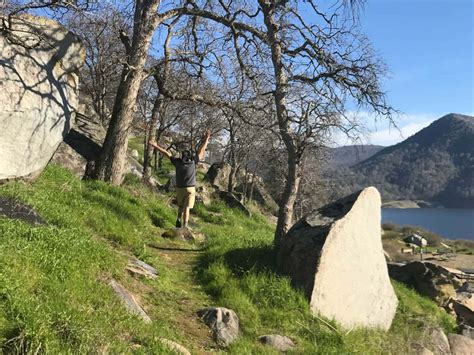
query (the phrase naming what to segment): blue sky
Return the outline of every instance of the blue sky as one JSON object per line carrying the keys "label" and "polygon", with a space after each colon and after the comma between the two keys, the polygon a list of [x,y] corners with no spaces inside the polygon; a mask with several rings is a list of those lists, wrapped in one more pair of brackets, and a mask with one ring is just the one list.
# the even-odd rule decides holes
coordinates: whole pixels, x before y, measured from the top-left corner
{"label": "blue sky", "polygon": [[371,132],[368,137],[368,141],[373,144],[389,145],[400,141],[415,133],[439,117],[451,112],[469,114],[474,114],[474,71],[473,16],[474,0],[368,0],[360,14],[360,22],[365,33],[371,41],[376,51],[388,65],[390,71],[389,76],[384,82],[390,104],[403,113],[396,122],[402,132],[389,128],[387,124],[379,121],[376,126],[368,116],[366,122]]}

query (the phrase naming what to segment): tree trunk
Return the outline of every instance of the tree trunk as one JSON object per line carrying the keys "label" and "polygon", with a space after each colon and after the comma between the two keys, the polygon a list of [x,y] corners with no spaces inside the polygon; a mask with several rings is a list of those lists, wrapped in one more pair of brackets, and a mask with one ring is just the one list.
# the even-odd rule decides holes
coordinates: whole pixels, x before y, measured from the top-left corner
{"label": "tree trunk", "polygon": [[286,102],[288,79],[283,62],[282,46],[279,31],[279,26],[274,17],[275,8],[271,1],[269,4],[266,0],[259,0],[259,4],[262,9],[266,31],[270,45],[272,61],[275,79],[275,87],[274,96],[276,112],[280,135],[285,145],[288,156],[288,174],[284,189],[279,206],[278,219],[274,240],[274,245],[278,249],[282,240],[291,226],[293,215],[293,211],[300,180],[299,171],[299,162],[296,144],[291,134],[291,129],[288,123],[288,113],[286,107]]}
{"label": "tree trunk", "polygon": [[127,50],[127,62],[124,66],[120,83],[117,92],[110,122],[99,159],[92,177],[118,185],[122,182],[128,144],[128,136],[133,120],[138,92],[143,76],[143,71],[151,41],[152,36],[158,24],[152,21],[152,17],[155,13],[160,2],[159,0],[146,1],[148,2],[137,1],[135,9],[133,36],[131,43],[125,35],[123,40]]}
{"label": "tree trunk", "polygon": [[300,183],[300,165],[297,158],[291,154],[288,155],[288,173],[283,193],[279,204],[278,219],[276,230],[274,243],[277,248],[288,231],[291,227],[293,222],[294,207]]}
{"label": "tree trunk", "polygon": [[250,190],[249,197],[249,201],[252,201],[253,197],[255,182],[255,173],[256,175],[255,171],[252,175],[251,185]]}
{"label": "tree trunk", "polygon": [[229,134],[230,144],[229,158],[231,169],[229,176],[227,191],[231,193],[233,192],[235,181],[237,169],[237,166],[235,152],[236,147],[235,146],[235,138],[233,130],[232,124],[230,124]]}
{"label": "tree trunk", "polygon": [[[154,105],[152,110],[152,114],[147,134],[148,138],[148,141],[153,140],[154,142],[157,138],[157,130],[156,126],[158,121],[161,110],[162,101],[158,95],[154,101]],[[151,165],[152,167],[154,149],[151,148],[147,141],[144,152],[143,172],[142,181],[146,183],[150,183],[151,173]]]}

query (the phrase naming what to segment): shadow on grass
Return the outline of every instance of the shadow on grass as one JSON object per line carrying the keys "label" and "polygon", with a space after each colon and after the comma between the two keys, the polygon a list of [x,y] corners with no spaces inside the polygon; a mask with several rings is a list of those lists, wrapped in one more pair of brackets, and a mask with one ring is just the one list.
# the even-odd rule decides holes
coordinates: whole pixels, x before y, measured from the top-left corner
{"label": "shadow on grass", "polygon": [[271,272],[280,274],[275,263],[276,258],[275,251],[271,246],[263,246],[261,247],[255,247],[241,248],[228,251],[224,256],[224,259],[230,270],[237,275],[241,275],[249,271],[256,272]]}
{"label": "shadow on grass", "polygon": [[129,220],[133,222],[138,222],[134,215],[128,211],[122,206],[115,202],[109,200],[104,197],[86,191],[82,194],[84,199],[97,204],[103,208],[115,214],[119,219],[124,218]]}
{"label": "shadow on grass", "polygon": [[148,246],[158,250],[168,251],[187,252],[201,252],[204,250],[202,249],[183,248],[181,247],[165,247],[159,246],[155,244],[151,243],[149,243]]}

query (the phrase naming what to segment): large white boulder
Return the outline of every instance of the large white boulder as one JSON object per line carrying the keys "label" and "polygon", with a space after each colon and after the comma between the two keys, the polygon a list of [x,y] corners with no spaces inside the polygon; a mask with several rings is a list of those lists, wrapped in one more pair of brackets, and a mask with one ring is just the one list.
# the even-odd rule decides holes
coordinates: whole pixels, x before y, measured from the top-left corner
{"label": "large white boulder", "polygon": [[17,178],[31,178],[39,174],[51,158],[56,149],[70,129],[78,103],[78,80],[77,71],[83,65],[85,58],[85,50],[77,37],[55,21],[35,16],[25,15],[11,19],[10,25],[6,19],[2,22],[9,27],[0,34],[0,101],[2,105],[0,112],[0,181]]}
{"label": "large white boulder", "polygon": [[389,329],[396,311],[398,302],[389,278],[381,241],[381,198],[376,188],[369,187],[361,191],[346,197],[312,212],[294,225],[283,240],[279,255],[284,271],[290,275],[294,284],[303,288],[310,301],[310,307],[312,312],[336,321],[345,328],[363,327]]}

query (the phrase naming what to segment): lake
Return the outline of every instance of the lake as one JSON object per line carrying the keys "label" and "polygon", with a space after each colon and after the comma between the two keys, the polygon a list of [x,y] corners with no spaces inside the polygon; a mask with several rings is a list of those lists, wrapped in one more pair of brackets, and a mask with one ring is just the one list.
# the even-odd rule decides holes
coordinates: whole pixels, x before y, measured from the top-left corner
{"label": "lake", "polygon": [[399,225],[405,225],[420,226],[428,230],[450,239],[465,239],[474,240],[474,209],[469,209],[419,208],[413,209],[382,209],[382,223],[393,223]]}

